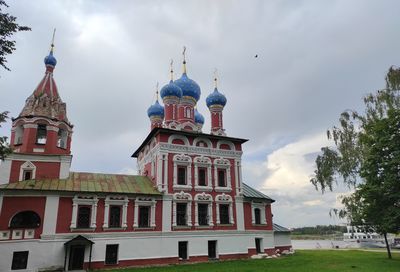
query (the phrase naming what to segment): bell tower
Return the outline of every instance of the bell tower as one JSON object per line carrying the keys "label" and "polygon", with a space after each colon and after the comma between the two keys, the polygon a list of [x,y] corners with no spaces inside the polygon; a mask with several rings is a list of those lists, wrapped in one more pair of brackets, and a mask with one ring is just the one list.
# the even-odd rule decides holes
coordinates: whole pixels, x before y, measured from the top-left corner
{"label": "bell tower", "polygon": [[15,182],[24,180],[66,178],[68,177],[72,157],[71,154],[71,141],[73,125],[69,121],[67,117],[66,105],[59,95],[57,86],[53,77],[53,74],[57,61],[54,55],[54,33],[53,40],[49,54],[44,58],[45,68],[45,74],[41,81],[30,96],[26,99],[24,107],[18,117],[12,119],[11,141],[11,145],[13,152],[0,166],[0,183],[11,182]]}

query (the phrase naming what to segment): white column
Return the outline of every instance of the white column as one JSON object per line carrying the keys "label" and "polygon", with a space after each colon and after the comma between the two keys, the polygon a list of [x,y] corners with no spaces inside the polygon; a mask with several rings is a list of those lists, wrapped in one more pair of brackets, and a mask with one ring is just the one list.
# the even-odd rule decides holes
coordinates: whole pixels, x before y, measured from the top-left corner
{"label": "white column", "polygon": [[199,226],[198,219],[198,203],[196,200],[195,205],[195,226]]}
{"label": "white column", "polygon": [[252,203],[251,208],[251,212],[252,218],[251,216],[252,220],[251,219],[253,225],[254,223],[255,225],[255,207]]}
{"label": "white column", "polygon": [[218,169],[215,165],[214,168],[214,187],[219,187],[218,182],[218,173],[217,175],[218,171]]}
{"label": "white column", "polygon": [[162,155],[160,154],[158,154],[157,157],[158,158],[157,163],[157,180],[158,190],[161,191],[162,191],[162,170],[163,166],[162,159]]}
{"label": "white column", "polygon": [[241,231],[245,229],[244,224],[244,217],[243,202],[243,198],[237,196],[235,199],[236,211],[237,229],[239,231]]}
{"label": "white column", "polygon": [[133,227],[136,228],[138,227],[138,211],[139,213],[138,205],[137,201],[135,201],[134,208],[134,222]]}
{"label": "white column", "polygon": [[266,217],[266,213],[265,204],[264,204],[261,210],[261,223],[263,224],[267,224]]}
{"label": "white column", "polygon": [[77,215],[78,205],[78,204],[74,202],[73,205],[72,216],[70,228],[76,228]]}
{"label": "white column", "polygon": [[175,227],[177,226],[176,221],[177,221],[176,218],[177,214],[176,216],[176,203],[174,200],[172,204],[173,208],[172,210],[173,218],[172,226]]}
{"label": "white column", "polygon": [[[55,234],[56,232],[57,217],[58,213],[59,201],[59,196],[46,196],[45,212],[43,220],[43,234]],[[0,209],[1,207],[1,200],[0,201]],[[0,199],[3,199],[2,198],[0,195]]]}
{"label": "white column", "polygon": [[174,162],[173,169],[173,185],[177,185],[177,167],[176,162]]}
{"label": "white column", "polygon": [[219,205],[221,204],[217,203],[216,204],[216,223],[219,224],[220,224],[220,216]]}
{"label": "white column", "polygon": [[106,199],[105,201],[104,217],[103,226],[103,228],[108,228],[109,224],[108,226],[109,218],[109,206],[110,206],[108,201]]}
{"label": "white column", "polygon": [[163,155],[164,163],[164,172],[163,189],[165,191],[167,191],[168,185],[168,155],[166,154]]}
{"label": "white column", "polygon": [[241,195],[242,193],[242,187],[243,189],[242,180],[242,173],[241,164],[239,160],[238,165],[239,179],[238,177],[239,181],[239,191]]}
{"label": "white column", "polygon": [[196,186],[200,185],[198,183],[198,167],[197,163],[194,163],[194,185]]}
{"label": "white column", "polygon": [[171,224],[172,206],[172,197],[169,195],[164,195],[163,198],[163,202],[162,211],[163,209],[162,216],[162,230],[163,232],[167,232],[171,231]]}
{"label": "white column", "polygon": [[208,205],[208,218],[209,218],[208,220],[209,226],[214,226],[213,219],[213,210],[212,208],[213,204],[211,201]]}
{"label": "white column", "polygon": [[125,228],[127,227],[127,210],[129,201],[130,200],[126,199],[124,201],[122,212],[122,227]]}
{"label": "white column", "polygon": [[151,222],[150,226],[153,227],[157,226],[156,225],[155,218],[156,205],[156,201],[153,201],[151,205]]}
{"label": "white column", "polygon": [[234,224],[234,218],[233,209],[233,205],[231,201],[229,204],[230,223],[233,224]]}
{"label": "white column", "polygon": [[192,206],[191,202],[188,202],[187,205],[187,224],[188,226],[192,226]]}
{"label": "white column", "polygon": [[238,164],[239,164],[237,160],[234,161],[235,178],[236,194],[237,195],[239,195],[240,190],[239,187],[239,183],[238,168]]}
{"label": "white column", "polygon": [[92,211],[91,224],[91,228],[96,228],[96,224],[97,212],[97,197],[96,199],[95,197],[94,202],[92,206]]}
{"label": "white column", "polygon": [[212,181],[212,176],[211,165],[208,165],[207,168],[207,186],[213,188]]}
{"label": "white column", "polygon": [[[10,157],[8,157],[3,160],[5,161],[0,161],[0,184],[5,184],[9,183],[11,171],[11,163],[12,161]],[[12,156],[12,155],[13,154],[9,155]]]}
{"label": "white column", "polygon": [[187,173],[188,180],[187,185],[192,186],[192,172],[191,170],[192,168],[190,163],[187,167],[188,175]]}
{"label": "white column", "polygon": [[231,178],[231,167],[230,165],[227,169],[226,167],[226,175],[227,183],[227,187],[230,188],[232,187],[231,184],[232,183]]}

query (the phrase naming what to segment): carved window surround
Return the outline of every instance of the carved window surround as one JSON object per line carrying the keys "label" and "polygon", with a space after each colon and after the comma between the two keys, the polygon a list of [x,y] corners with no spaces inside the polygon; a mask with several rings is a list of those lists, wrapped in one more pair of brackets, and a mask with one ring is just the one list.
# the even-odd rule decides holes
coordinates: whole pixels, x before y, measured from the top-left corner
{"label": "carved window surround", "polygon": [[127,209],[129,201],[127,196],[107,196],[105,200],[105,207],[104,214],[103,229],[108,229],[109,227],[109,218],[110,206],[121,206],[122,208],[121,225],[121,229],[126,229],[127,225]]}
{"label": "carved window surround", "polygon": [[[231,182],[232,184],[231,177],[231,167],[229,159],[219,158],[214,160],[214,175],[215,191],[218,192],[230,192],[232,191]],[[226,177],[225,175],[226,181],[226,187],[220,187],[218,183],[218,169],[222,169],[226,171]]]}
{"label": "carved window surround", "polygon": [[32,162],[28,161],[27,161],[21,165],[20,168],[19,177],[19,181],[23,181],[24,179],[24,172],[27,171],[31,171],[31,178],[29,179],[35,179],[36,175],[36,167]]}
{"label": "carved window surround", "polygon": [[233,208],[233,204],[232,197],[229,195],[225,195],[227,194],[223,193],[219,195],[218,194],[215,198],[216,206],[216,224],[220,224],[220,217],[219,204],[228,204],[229,206],[229,220],[230,224],[234,224]]}
{"label": "carved window surround", "polygon": [[186,210],[187,224],[186,228],[192,226],[192,221],[191,217],[192,213],[191,212],[192,196],[188,193],[182,191],[173,195],[173,203],[172,213],[173,211],[172,226],[175,228],[183,228],[186,226],[177,226],[177,217],[176,204],[179,203],[186,203],[187,205]]}
{"label": "carved window surround", "polygon": [[260,211],[261,223],[261,225],[267,225],[266,216],[266,208],[265,210],[266,204],[264,203],[256,202],[252,202],[252,225],[260,225],[260,224],[256,224],[255,217],[255,210],[257,207]]}
{"label": "carved window surround", "polygon": [[[198,227],[205,228],[214,226],[213,219],[213,211],[212,207],[213,199],[211,195],[203,192],[204,193],[198,194],[196,194],[194,198],[195,204],[195,226]],[[199,226],[198,217],[198,204],[208,204],[208,226]]]}
{"label": "carved window surround", "polygon": [[82,205],[91,206],[91,213],[90,228],[88,229],[93,229],[93,231],[96,227],[97,210],[97,206],[98,200],[97,196],[87,196],[79,195],[81,196],[76,195],[73,199],[73,203],[72,218],[70,226],[71,231],[72,230],[76,230],[77,228],[77,221],[78,209],[79,205]]}
{"label": "carved window surround", "polygon": [[[212,163],[210,158],[202,156],[194,158],[194,169],[195,189],[197,191],[212,191],[212,174],[211,167]],[[199,168],[205,168],[207,169],[206,174],[206,186],[201,186],[199,185],[199,181],[198,172]]]}
{"label": "carved window surround", "polygon": [[138,197],[135,199],[134,208],[134,221],[133,228],[139,228],[139,206],[149,206],[150,208],[150,228],[154,228],[156,227],[155,216],[156,205],[157,201],[153,198],[145,197]]}
{"label": "carved window surround", "polygon": [[[173,158],[173,189],[176,190],[191,190],[192,186],[192,182],[191,165],[192,161],[191,157],[183,154],[176,154]],[[186,167],[186,185],[179,185],[177,181],[178,180],[177,175],[178,177],[178,166],[182,166]]]}

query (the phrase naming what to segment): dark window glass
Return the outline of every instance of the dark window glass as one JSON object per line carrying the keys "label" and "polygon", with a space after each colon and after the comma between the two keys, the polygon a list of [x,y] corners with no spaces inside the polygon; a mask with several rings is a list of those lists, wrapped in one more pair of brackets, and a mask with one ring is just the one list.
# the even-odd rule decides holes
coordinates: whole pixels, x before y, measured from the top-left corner
{"label": "dark window glass", "polygon": [[144,228],[148,227],[150,226],[149,221],[150,207],[148,206],[140,206],[139,209],[139,227]]}
{"label": "dark window glass", "polygon": [[33,171],[31,170],[24,170],[23,173],[23,180],[28,180],[32,179],[32,175]]}
{"label": "dark window glass", "polygon": [[199,168],[198,171],[198,182],[199,186],[204,186],[208,185],[206,183],[206,169],[202,168]]}
{"label": "dark window glass", "polygon": [[37,228],[40,226],[41,220],[38,214],[32,211],[24,211],[16,214],[12,219],[10,223],[10,228]]}
{"label": "dark window glass", "polygon": [[113,228],[117,228],[121,227],[121,206],[112,206],[110,207],[109,222],[109,227]]}
{"label": "dark window glass", "polygon": [[186,222],[187,216],[187,204],[185,203],[177,203],[176,207],[177,211],[176,213],[177,219],[177,225],[179,226],[183,226],[187,224]]}
{"label": "dark window glass", "polygon": [[218,170],[218,186],[221,187],[226,187],[225,174],[225,170]]}
{"label": "dark window glass", "polygon": [[184,167],[178,167],[178,184],[181,185],[186,185],[186,168]]}
{"label": "dark window glass", "polygon": [[183,260],[187,260],[188,258],[187,250],[187,246],[188,242],[186,241],[181,241],[179,242],[178,243],[178,253],[179,259]]}
{"label": "dark window glass", "polygon": [[200,226],[208,225],[208,204],[198,204],[198,222]]}
{"label": "dark window glass", "polygon": [[255,220],[255,224],[261,224],[261,215],[260,210],[259,208],[255,208],[254,212]]}
{"label": "dark window glass", "polygon": [[39,124],[37,129],[36,142],[38,144],[46,144],[47,135],[47,131],[46,126],[47,125]]}
{"label": "dark window glass", "polygon": [[262,238],[255,238],[256,250],[257,253],[263,253],[261,247],[262,242]]}
{"label": "dark window glass", "polygon": [[81,206],[78,210],[77,227],[80,228],[90,228],[90,220],[91,210],[89,207]]}
{"label": "dark window glass", "polygon": [[106,251],[105,264],[117,264],[118,260],[118,249],[119,245],[117,244],[113,244],[111,245],[106,245]]}
{"label": "dark window glass", "polygon": [[229,218],[229,205],[227,204],[220,204],[219,206],[220,220],[220,224],[228,224],[230,223]]}
{"label": "dark window glass", "polygon": [[208,241],[208,256],[210,259],[214,259],[217,258],[217,250],[216,252],[217,245],[217,241]]}
{"label": "dark window glass", "polygon": [[28,259],[29,251],[19,251],[17,252],[13,252],[13,256],[11,269],[14,270],[26,269],[27,267],[27,263]]}
{"label": "dark window glass", "polygon": [[59,129],[57,139],[57,147],[59,147],[65,149],[67,146],[67,139],[68,135],[67,131],[63,129]]}

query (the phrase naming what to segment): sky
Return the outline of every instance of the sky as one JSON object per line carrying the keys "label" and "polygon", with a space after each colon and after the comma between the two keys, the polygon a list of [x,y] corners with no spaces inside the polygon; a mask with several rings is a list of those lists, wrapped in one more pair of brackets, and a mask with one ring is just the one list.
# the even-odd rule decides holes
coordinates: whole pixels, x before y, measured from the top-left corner
{"label": "sky", "polygon": [[[323,194],[315,189],[309,181],[315,168],[315,159],[322,146],[332,145],[326,138],[326,130],[335,125],[341,112],[350,109],[362,111],[362,96],[384,87],[384,77],[390,65],[400,65],[399,1],[338,0],[326,1],[230,1],[226,0],[178,1],[82,1],[20,0],[7,1],[10,7],[7,11],[18,18],[19,24],[31,26],[32,31],[19,33],[13,37],[17,42],[17,50],[7,58],[11,72],[0,69],[0,111],[8,110],[11,117],[17,117],[28,97],[44,75],[43,59],[49,52],[53,28],[57,28],[55,42],[55,56],[58,62],[54,74],[61,97],[67,104],[68,118],[74,125],[72,148],[73,158],[72,171],[136,174],[136,161],[130,157],[150,131],[150,124],[145,110],[154,102],[157,81],[163,87],[169,80],[169,62],[174,59],[174,77],[179,78],[182,72],[182,47],[186,46],[188,76],[199,84],[202,92],[197,108],[206,117],[203,132],[210,132],[210,116],[204,100],[213,89],[213,72],[218,69],[218,89],[226,95],[228,101],[224,111],[224,126],[228,136],[250,139],[243,147],[243,181],[277,200],[273,205],[274,222],[289,227],[295,227],[342,223],[337,218],[329,216],[329,209],[340,207],[340,195],[348,191],[340,186],[336,191]],[[0,135],[10,135],[10,122],[0,127]]]}

